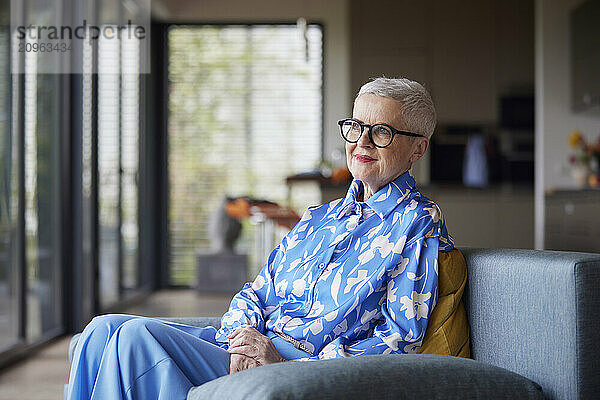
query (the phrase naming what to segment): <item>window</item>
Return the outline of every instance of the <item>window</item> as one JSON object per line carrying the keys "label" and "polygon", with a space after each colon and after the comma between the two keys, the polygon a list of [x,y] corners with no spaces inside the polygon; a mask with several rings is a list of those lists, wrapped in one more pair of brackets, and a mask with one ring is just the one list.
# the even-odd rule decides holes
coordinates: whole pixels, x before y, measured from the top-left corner
{"label": "window", "polygon": [[[171,26],[168,32],[169,63],[168,67],[169,93],[168,138],[170,264],[171,284],[193,284],[196,252],[210,250],[210,240],[207,228],[209,219],[227,196],[250,196],[292,206],[299,210],[319,202],[320,196],[317,186],[310,186],[292,196],[289,204],[285,176],[314,169],[321,161],[322,121],[322,31],[319,25],[309,25],[305,32],[292,25],[267,25],[189,26]],[[250,225],[243,227],[248,235]]]}
{"label": "window", "polygon": [[[141,121],[144,91],[140,83],[147,50],[143,37],[128,34],[127,29],[149,28],[149,2],[136,2],[137,8],[127,1],[64,0],[43,3],[27,0],[0,0],[0,367],[30,350],[32,346],[70,330],[80,331],[95,313],[119,306],[120,302],[148,289],[151,274],[139,272],[139,194],[138,185],[140,138],[143,134]],[[47,43],[52,38],[27,34],[24,38],[19,38],[17,26],[45,27],[52,26],[80,26],[85,19],[87,26],[112,25],[125,32],[120,38],[113,36],[113,40],[72,41],[64,44],[71,47],[68,53],[48,52],[32,44]],[[30,44],[29,50],[19,51],[19,43]]]}

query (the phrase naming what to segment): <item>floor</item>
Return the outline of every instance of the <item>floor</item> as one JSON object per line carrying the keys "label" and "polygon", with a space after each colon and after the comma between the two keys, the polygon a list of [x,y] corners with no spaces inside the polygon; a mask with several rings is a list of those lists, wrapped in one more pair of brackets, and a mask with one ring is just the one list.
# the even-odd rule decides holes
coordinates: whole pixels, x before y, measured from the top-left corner
{"label": "floor", "polygon": [[[63,388],[68,378],[69,366],[67,359],[67,351],[70,337],[64,337],[56,340],[29,358],[11,367],[0,372],[0,400],[59,400],[63,398]],[[227,308],[232,295],[201,295],[191,290],[166,290],[155,293],[142,303],[124,310],[124,313],[157,317],[162,316],[166,317],[175,316],[185,317],[204,316],[220,316]]]}

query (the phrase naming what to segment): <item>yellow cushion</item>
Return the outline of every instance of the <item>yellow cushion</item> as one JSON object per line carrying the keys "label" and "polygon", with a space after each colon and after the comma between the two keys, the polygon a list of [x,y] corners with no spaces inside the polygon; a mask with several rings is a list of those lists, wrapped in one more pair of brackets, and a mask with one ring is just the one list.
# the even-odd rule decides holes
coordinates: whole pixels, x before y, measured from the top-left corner
{"label": "yellow cushion", "polygon": [[466,358],[470,357],[469,327],[465,309],[462,300],[462,296],[467,280],[467,269],[465,260],[461,252],[457,248],[447,252],[439,252],[438,261],[438,301],[430,316],[426,333],[419,353],[457,356]]}

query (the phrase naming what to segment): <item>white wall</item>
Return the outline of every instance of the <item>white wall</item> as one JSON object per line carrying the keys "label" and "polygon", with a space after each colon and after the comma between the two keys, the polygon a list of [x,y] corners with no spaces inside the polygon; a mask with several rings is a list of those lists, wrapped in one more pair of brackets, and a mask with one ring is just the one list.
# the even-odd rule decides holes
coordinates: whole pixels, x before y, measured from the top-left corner
{"label": "white wall", "polygon": [[535,54],[536,86],[536,220],[536,248],[544,248],[544,194],[546,190],[554,188],[570,188],[574,186],[572,180],[564,168],[569,152],[567,137],[572,130],[578,129],[591,139],[596,137],[600,128],[600,115],[575,114],[571,110],[570,46],[569,29],[570,11],[584,1],[582,0],[536,0]]}
{"label": "white wall", "polygon": [[348,22],[349,0],[251,0],[152,0],[153,17],[168,22],[190,23],[229,22],[292,22],[303,16],[309,22],[318,22],[324,25],[324,123],[324,156],[329,157],[333,149],[337,147],[339,135],[336,121],[352,112],[348,100],[352,95],[350,91],[350,66],[349,45],[350,39]]}

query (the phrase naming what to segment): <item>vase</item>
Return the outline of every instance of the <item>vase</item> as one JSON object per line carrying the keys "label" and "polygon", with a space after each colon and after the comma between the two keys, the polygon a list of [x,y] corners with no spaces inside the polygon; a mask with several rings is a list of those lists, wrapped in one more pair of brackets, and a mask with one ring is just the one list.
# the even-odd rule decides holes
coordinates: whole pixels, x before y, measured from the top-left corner
{"label": "vase", "polygon": [[575,184],[576,188],[581,189],[585,188],[587,186],[589,173],[590,173],[589,167],[584,165],[576,165],[571,168],[571,176]]}

